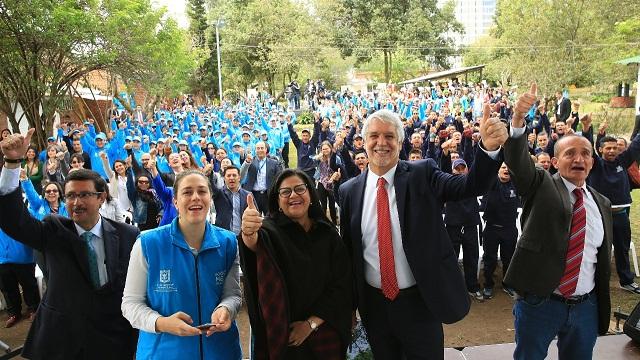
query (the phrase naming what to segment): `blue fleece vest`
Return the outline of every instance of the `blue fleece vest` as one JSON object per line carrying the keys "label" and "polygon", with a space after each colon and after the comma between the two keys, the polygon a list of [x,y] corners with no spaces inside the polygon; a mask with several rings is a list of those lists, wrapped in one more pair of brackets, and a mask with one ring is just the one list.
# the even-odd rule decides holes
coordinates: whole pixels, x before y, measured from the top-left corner
{"label": "blue fleece vest", "polygon": [[[237,250],[237,241],[233,233],[207,223],[201,248],[197,256],[193,255],[178,227],[177,217],[172,223],[155,229],[144,232],[140,235],[142,251],[148,265],[147,290],[147,305],[164,316],[169,316],[179,311],[187,313],[193,320],[193,326],[211,322],[211,315],[222,298],[224,281],[235,259]],[[140,331],[137,349],[137,359],[241,359],[241,353],[238,330],[234,321],[228,331],[214,334],[210,337],[196,336],[181,337],[165,333],[157,334]]]}

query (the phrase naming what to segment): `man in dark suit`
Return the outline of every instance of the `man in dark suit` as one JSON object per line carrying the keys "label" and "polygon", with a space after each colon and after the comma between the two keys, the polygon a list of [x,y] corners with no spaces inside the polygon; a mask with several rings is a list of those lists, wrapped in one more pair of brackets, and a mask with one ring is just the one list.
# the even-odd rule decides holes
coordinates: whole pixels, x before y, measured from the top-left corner
{"label": "man in dark suit", "polygon": [[99,209],[106,198],[106,184],[99,174],[90,170],[82,169],[70,173],[64,184],[66,206],[71,219],[54,215],[47,216],[42,222],[32,217],[23,203],[21,190],[18,183],[20,159],[24,156],[33,133],[31,128],[25,137],[19,134],[14,134],[0,144],[6,162],[0,178],[0,228],[14,239],[44,253],[47,259],[47,269],[49,274],[48,287],[39,307],[25,343],[22,355],[30,359],[131,359],[134,355],[136,334],[128,322],[122,315],[120,308],[131,249],[139,232],[135,227],[103,218],[99,214]]}
{"label": "man in dark suit", "polygon": [[216,218],[215,225],[228,230],[233,231],[236,235],[240,233],[241,219],[242,215],[247,206],[247,195],[250,193],[240,187],[240,171],[235,165],[229,165],[223,172],[225,186],[219,189],[216,184],[212,182],[213,198],[214,204],[216,211]]}
{"label": "man in dark suit", "polygon": [[610,301],[609,288],[612,229],[611,205],[609,200],[587,185],[586,181],[593,164],[592,147],[589,141],[581,136],[567,135],[558,140],[552,163],[558,171],[555,175],[534,166],[527,149],[523,115],[536,102],[536,87],[534,83],[529,93],[523,94],[516,104],[509,140],[505,144],[504,155],[518,193],[523,198],[522,233],[504,280],[505,284],[514,289],[518,295],[514,308],[516,348],[513,359],[545,359],[550,342],[558,335],[559,359],[591,359],[597,335],[607,333],[610,315]]}
{"label": "man in dark suit", "polygon": [[453,248],[442,219],[442,206],[445,201],[474,197],[485,192],[501,163],[491,158],[499,156],[499,147],[507,138],[506,127],[496,119],[489,119],[489,106],[485,105],[486,116],[482,122],[483,144],[468,175],[451,175],[440,170],[432,159],[413,162],[399,161],[399,153],[403,142],[404,130],[398,115],[388,110],[381,110],[370,115],[364,124],[363,133],[370,168],[340,187],[341,208],[341,234],[352,256],[355,278],[355,309],[359,310],[375,359],[433,359],[444,358],[442,323],[452,323],[461,319],[468,313],[470,304],[465,285]]}
{"label": "man in dark suit", "polygon": [[242,165],[239,178],[243,179],[243,188],[248,191],[252,192],[257,205],[260,212],[267,214],[268,210],[268,197],[267,193],[274,182],[277,176],[282,170],[278,161],[271,159],[267,157],[268,151],[268,146],[265,142],[261,141],[256,143],[255,148],[256,157],[252,159],[249,155]]}
{"label": "man in dark suit", "polygon": [[571,114],[571,101],[567,98],[564,97],[561,91],[556,91],[555,95],[557,100],[555,109],[555,113],[556,121],[566,122]]}

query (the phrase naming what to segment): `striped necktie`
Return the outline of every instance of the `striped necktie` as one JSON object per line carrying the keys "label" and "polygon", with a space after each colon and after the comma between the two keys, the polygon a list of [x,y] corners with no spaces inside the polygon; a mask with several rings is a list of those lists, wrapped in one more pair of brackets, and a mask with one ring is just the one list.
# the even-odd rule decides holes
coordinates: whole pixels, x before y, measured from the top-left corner
{"label": "striped necktie", "polygon": [[580,188],[576,188],[573,192],[576,198],[573,208],[573,213],[572,217],[570,234],[565,262],[565,268],[564,273],[560,281],[559,290],[562,295],[567,298],[573,295],[576,289],[579,276],[585,242],[586,224],[586,210],[584,204],[584,191]]}
{"label": "striped necktie", "polygon": [[83,239],[87,249],[87,254],[89,266],[89,271],[91,279],[93,285],[96,289],[100,287],[100,280],[97,261],[97,257],[95,249],[92,243],[94,236],[93,232],[87,231],[82,234],[82,239]]}

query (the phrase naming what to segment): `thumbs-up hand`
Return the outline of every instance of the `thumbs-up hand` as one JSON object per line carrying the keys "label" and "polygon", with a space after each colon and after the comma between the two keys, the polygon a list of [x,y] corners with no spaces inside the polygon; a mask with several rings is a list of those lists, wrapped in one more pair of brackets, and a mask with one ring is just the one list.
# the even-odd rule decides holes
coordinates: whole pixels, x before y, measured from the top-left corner
{"label": "thumbs-up hand", "polygon": [[341,178],[341,170],[339,167],[336,172],[333,173],[332,177],[332,181],[339,181]]}
{"label": "thumbs-up hand", "polygon": [[254,198],[252,194],[247,194],[247,207],[243,213],[241,225],[241,233],[244,244],[252,251],[256,251],[258,236],[258,231],[262,225],[262,217],[254,202]]}
{"label": "thumbs-up hand", "polygon": [[498,149],[501,145],[505,143],[508,138],[508,133],[505,124],[496,117],[490,118],[491,110],[489,104],[485,103],[483,109],[483,115],[480,124],[480,134],[483,148],[488,151],[493,151]]}
{"label": "thumbs-up hand", "polygon": [[529,92],[522,94],[517,101],[514,108],[514,114],[512,119],[512,123],[515,128],[522,128],[524,125],[524,119],[525,115],[529,110],[533,106],[537,100],[537,85],[534,81],[531,85]]}
{"label": "thumbs-up hand", "polygon": [[[19,133],[17,133],[10,135],[1,142],[0,143],[0,148],[6,159],[19,159],[23,157],[26,153],[31,141],[32,136],[35,130],[34,128],[30,128],[24,136]],[[9,164],[9,166],[4,165],[8,167],[13,165]],[[18,167],[19,165],[13,166]]]}

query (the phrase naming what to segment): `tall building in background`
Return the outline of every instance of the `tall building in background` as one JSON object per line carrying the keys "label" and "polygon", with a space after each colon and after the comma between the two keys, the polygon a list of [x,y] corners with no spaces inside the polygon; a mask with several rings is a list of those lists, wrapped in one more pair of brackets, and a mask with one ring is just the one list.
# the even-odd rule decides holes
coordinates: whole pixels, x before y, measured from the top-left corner
{"label": "tall building in background", "polygon": [[456,19],[465,27],[465,33],[454,37],[456,45],[468,45],[472,43],[478,38],[488,33],[494,22],[494,17],[496,10],[496,4],[497,0],[455,0],[456,5],[455,14]]}

